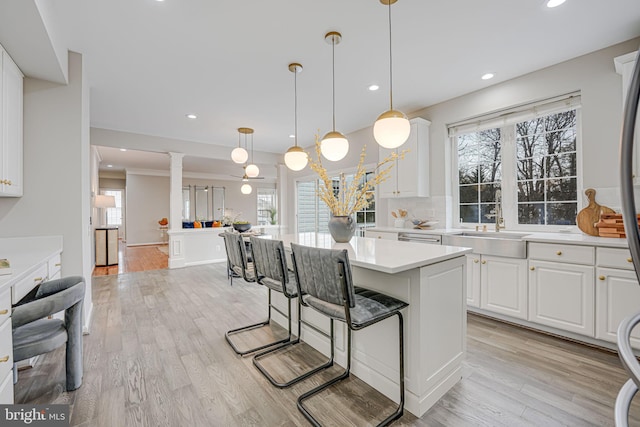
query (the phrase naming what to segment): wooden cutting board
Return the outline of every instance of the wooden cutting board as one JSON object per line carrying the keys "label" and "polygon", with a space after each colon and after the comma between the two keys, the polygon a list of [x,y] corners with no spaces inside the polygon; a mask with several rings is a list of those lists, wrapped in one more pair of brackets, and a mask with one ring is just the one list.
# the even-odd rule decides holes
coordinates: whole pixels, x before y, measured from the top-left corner
{"label": "wooden cutting board", "polygon": [[595,198],[596,190],[590,188],[585,191],[585,194],[589,201],[588,206],[581,210],[577,215],[576,222],[580,230],[585,233],[594,236],[599,236],[598,230],[594,225],[599,222],[601,214],[615,213],[615,211],[608,207],[600,205],[596,202]]}

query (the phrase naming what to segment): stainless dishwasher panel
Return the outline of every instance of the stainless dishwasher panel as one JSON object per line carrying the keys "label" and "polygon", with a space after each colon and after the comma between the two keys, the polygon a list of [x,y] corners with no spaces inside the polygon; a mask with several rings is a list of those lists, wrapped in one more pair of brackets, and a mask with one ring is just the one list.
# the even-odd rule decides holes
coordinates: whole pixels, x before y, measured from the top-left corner
{"label": "stainless dishwasher panel", "polygon": [[437,235],[414,233],[406,232],[402,232],[398,234],[398,241],[402,241],[415,242],[426,244],[441,245],[441,235]]}

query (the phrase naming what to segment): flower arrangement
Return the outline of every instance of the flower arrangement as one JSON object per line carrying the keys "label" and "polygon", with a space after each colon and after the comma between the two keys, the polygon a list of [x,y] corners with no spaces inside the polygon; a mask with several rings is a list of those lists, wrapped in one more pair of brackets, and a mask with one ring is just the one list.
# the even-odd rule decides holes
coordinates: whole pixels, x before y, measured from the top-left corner
{"label": "flower arrangement", "polygon": [[402,219],[407,217],[408,211],[404,209],[398,209],[391,212],[392,217],[393,217],[396,219]]}
{"label": "flower arrangement", "polygon": [[398,158],[403,159],[406,153],[405,149],[399,154],[394,151],[375,166],[374,171],[374,177],[362,183],[364,177],[367,172],[364,167],[364,162],[366,155],[366,144],[362,149],[356,171],[352,182],[347,186],[344,174],[340,174],[342,192],[338,193],[334,191],[333,181],[328,175],[326,170],[322,164],[320,142],[317,133],[315,139],[316,161],[308,155],[310,168],[318,174],[322,183],[318,191],[318,196],[328,207],[333,216],[350,216],[368,206],[373,196],[373,190],[375,186],[388,179],[391,170],[394,164],[394,160]]}

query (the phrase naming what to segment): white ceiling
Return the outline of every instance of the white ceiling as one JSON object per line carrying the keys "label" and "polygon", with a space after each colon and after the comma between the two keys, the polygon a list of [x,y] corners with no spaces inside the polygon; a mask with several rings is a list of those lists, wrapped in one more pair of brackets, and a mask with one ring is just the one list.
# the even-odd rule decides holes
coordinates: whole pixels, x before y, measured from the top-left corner
{"label": "white ceiling", "polygon": [[[335,29],[343,34],[342,43],[335,47],[336,99],[336,128],[344,134],[369,126],[381,112],[387,109],[389,88],[387,7],[376,0],[281,0],[277,1],[251,0],[219,1],[203,0],[56,0],[56,18],[70,50],[83,53],[91,89],[91,126],[228,146],[238,144],[237,128],[244,126],[255,128],[255,150],[282,153],[293,143],[288,135],[293,133],[293,74],[286,68],[290,62],[301,62],[305,69],[298,77],[299,144],[311,146],[315,132],[326,133],[331,127],[331,46],[324,41],[325,32]],[[640,6],[637,0],[570,0],[555,9],[546,9],[544,0],[400,0],[392,6],[394,78],[394,106],[408,113],[640,35]],[[483,81],[479,76],[489,71],[497,73],[493,80]],[[381,86],[377,93],[366,90],[372,82]],[[199,115],[197,120],[186,119],[187,112]]]}

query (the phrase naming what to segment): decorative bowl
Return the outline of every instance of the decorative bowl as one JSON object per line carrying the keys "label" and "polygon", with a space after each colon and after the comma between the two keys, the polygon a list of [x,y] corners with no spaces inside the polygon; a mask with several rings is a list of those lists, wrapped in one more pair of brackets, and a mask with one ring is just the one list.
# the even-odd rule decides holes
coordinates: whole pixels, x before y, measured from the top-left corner
{"label": "decorative bowl", "polygon": [[236,231],[241,232],[245,232],[252,228],[250,223],[234,223],[233,226]]}

